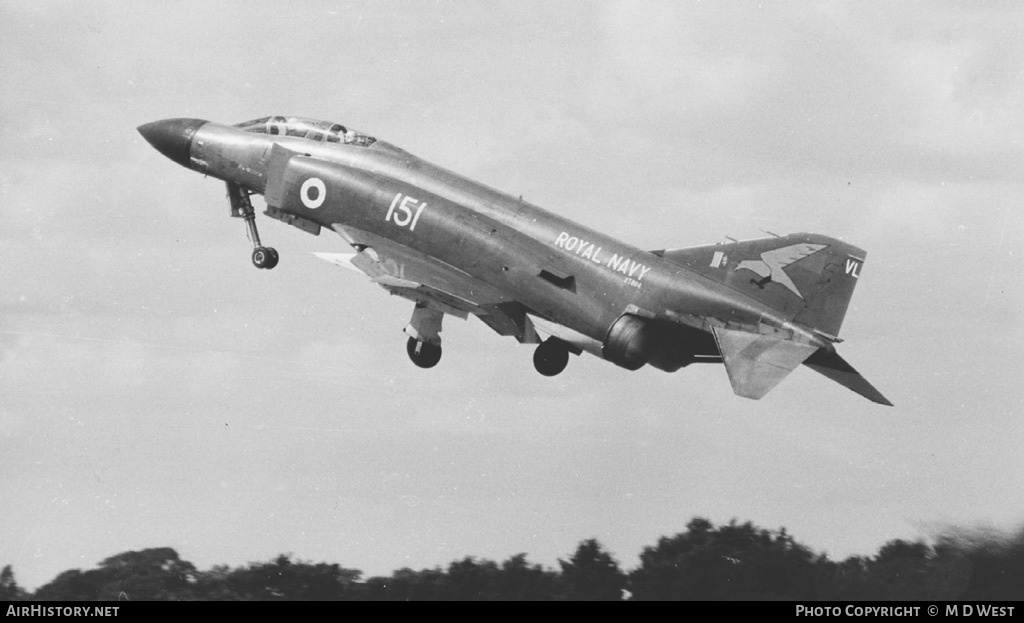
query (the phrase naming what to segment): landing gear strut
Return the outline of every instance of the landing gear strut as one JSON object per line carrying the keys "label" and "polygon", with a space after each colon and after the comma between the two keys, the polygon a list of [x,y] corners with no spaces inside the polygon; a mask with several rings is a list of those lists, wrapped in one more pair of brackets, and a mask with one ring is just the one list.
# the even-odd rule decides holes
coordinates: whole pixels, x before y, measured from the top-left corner
{"label": "landing gear strut", "polygon": [[536,370],[541,374],[545,376],[554,376],[562,372],[565,368],[568,362],[569,356],[569,350],[566,344],[561,340],[552,337],[543,342],[536,348],[533,359]]}
{"label": "landing gear strut", "polygon": [[249,191],[234,183],[227,181],[228,194],[231,206],[231,217],[242,217],[246,223],[249,238],[253,244],[252,262],[258,269],[272,269],[278,264],[279,254],[274,248],[262,246],[255,222],[255,212],[250,199]]}

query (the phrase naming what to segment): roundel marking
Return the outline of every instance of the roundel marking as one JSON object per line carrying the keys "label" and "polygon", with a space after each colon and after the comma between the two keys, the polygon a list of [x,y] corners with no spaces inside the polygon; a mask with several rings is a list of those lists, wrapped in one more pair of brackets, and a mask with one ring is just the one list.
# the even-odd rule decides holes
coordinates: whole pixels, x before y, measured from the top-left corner
{"label": "roundel marking", "polygon": [[[320,178],[313,177],[306,180],[302,185],[300,189],[300,197],[304,205],[310,209],[316,209],[322,206],[326,198],[326,188],[324,183]],[[317,192],[315,199],[310,197],[310,189],[316,188]]]}

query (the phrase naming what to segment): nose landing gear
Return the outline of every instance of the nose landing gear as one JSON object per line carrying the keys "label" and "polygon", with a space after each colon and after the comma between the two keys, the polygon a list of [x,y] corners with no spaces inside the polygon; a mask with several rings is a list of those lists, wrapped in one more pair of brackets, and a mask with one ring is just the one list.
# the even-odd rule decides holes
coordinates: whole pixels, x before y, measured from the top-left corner
{"label": "nose landing gear", "polygon": [[272,269],[278,264],[279,258],[279,254],[275,249],[268,247],[256,247],[252,254],[252,261],[255,266],[260,269]]}
{"label": "nose landing gear", "polygon": [[244,218],[246,224],[249,238],[253,244],[252,262],[258,269],[272,269],[278,264],[279,254],[274,248],[262,246],[255,222],[255,212],[250,199],[249,191],[234,183],[227,182],[228,194],[231,206],[231,216]]}

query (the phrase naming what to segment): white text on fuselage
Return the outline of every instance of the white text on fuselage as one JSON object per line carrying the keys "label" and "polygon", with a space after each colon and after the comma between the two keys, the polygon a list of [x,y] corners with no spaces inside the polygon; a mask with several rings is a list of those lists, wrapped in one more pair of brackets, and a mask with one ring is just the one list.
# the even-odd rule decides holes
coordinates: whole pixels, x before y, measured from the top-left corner
{"label": "white text on fuselage", "polygon": [[554,242],[555,246],[574,253],[581,258],[603,265],[616,272],[621,273],[625,277],[624,282],[634,287],[639,288],[644,277],[650,269],[645,265],[613,252],[610,256],[603,252],[602,247],[597,246],[593,243],[572,235],[566,232],[561,232]]}
{"label": "white text on fuselage", "polygon": [[421,203],[410,196],[397,193],[393,199],[387,212],[385,217],[385,221],[392,221],[400,227],[408,227],[410,231],[414,231],[417,223],[423,210],[427,205],[425,202]]}

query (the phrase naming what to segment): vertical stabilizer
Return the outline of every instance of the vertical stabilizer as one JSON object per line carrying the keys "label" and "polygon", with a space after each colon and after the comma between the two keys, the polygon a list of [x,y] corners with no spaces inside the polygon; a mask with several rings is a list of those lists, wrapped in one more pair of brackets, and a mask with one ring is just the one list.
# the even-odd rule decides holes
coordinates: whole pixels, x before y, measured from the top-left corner
{"label": "vertical stabilizer", "polygon": [[830,237],[802,233],[791,235],[659,252],[665,258],[762,301],[792,320],[831,337],[837,337],[866,256],[864,250]]}

